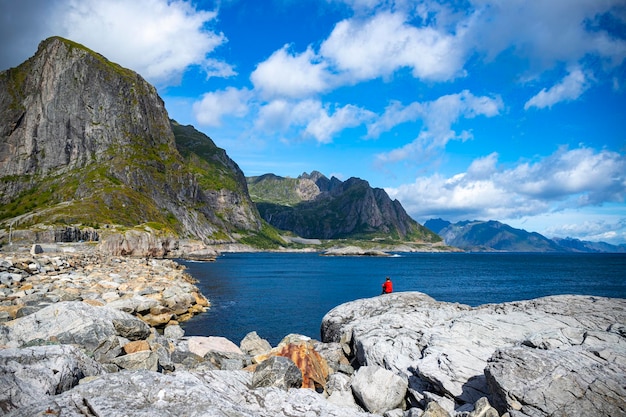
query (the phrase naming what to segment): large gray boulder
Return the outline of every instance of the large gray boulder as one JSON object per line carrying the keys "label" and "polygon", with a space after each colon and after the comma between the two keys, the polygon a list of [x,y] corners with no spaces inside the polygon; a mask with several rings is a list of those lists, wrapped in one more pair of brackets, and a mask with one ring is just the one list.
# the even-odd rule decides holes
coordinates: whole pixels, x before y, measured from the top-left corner
{"label": "large gray boulder", "polygon": [[105,307],[95,307],[83,302],[59,302],[44,308],[30,315],[4,323],[5,330],[0,332],[0,345],[6,345],[10,347],[19,347],[29,344],[45,342],[51,342],[65,344],[75,344],[91,352],[97,351],[103,343],[110,343],[112,336],[135,340],[145,339],[151,334],[149,326],[139,319],[125,312]]}
{"label": "large gray boulder", "polygon": [[82,417],[89,415],[120,417],[131,415],[135,417],[205,416],[256,417],[285,417],[289,416],[326,417],[372,417],[372,415],[331,404],[313,390],[295,389],[287,391],[277,388],[261,388],[250,390],[252,374],[244,371],[219,371],[197,372],[177,371],[171,374],[163,374],[142,370],[108,374],[79,385],[67,392],[49,398],[38,404],[15,411],[8,416],[32,417],[50,414],[66,417]]}
{"label": "large gray boulder", "polygon": [[[550,351],[555,358],[562,356],[568,347],[580,345],[591,332],[606,336],[608,329],[626,321],[626,300],[583,296],[557,296],[519,302],[485,305],[474,308],[464,305],[436,301],[423,293],[410,292],[394,294],[351,302],[331,310],[322,321],[322,341],[344,343],[348,352],[362,365],[383,367],[409,379],[410,400],[424,406],[433,398],[446,398],[460,407],[473,404],[482,397],[492,397],[496,394],[488,384],[484,371],[494,352],[522,344]],[[626,357],[621,349],[614,350],[615,362],[626,361]],[[611,379],[610,384],[623,384],[620,379]],[[526,389],[544,389],[530,385]],[[547,397],[544,401],[557,401]]]}
{"label": "large gray boulder", "polygon": [[352,383],[352,390],[355,396],[364,407],[368,411],[381,414],[387,411],[400,407],[405,397],[408,386],[407,379],[401,377],[390,371],[378,366],[365,366],[358,369],[353,378]]}
{"label": "large gray boulder", "polygon": [[486,372],[488,382],[495,392],[496,405],[502,410],[510,410],[511,417],[552,416],[611,416],[626,415],[626,338],[615,333],[595,332],[589,331],[580,345],[556,349],[540,349],[528,346],[519,346],[499,349],[490,360]]}
{"label": "large gray boulder", "polygon": [[87,376],[103,375],[104,371],[100,364],[88,357],[78,349],[69,345],[49,345],[47,346],[38,346],[20,349],[0,349],[0,415],[5,413],[46,400],[48,396],[64,392],[78,384],[79,380]]}

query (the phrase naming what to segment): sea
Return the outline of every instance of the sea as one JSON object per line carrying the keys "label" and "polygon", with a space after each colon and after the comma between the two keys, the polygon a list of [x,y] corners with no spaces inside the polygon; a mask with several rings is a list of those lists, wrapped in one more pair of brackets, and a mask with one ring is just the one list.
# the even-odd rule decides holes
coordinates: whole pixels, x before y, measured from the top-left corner
{"label": "sea", "polygon": [[343,303],[359,299],[379,296],[384,278],[390,276],[395,291],[417,291],[425,293],[439,301],[453,302],[476,306],[484,304],[524,300],[551,295],[572,294],[626,298],[626,254],[546,253],[399,253],[389,257],[344,257],[322,256],[316,253],[263,253],[225,253],[212,262],[179,261],[198,282],[198,287],[211,303],[210,309],[182,324],[187,336],[223,336],[237,344],[250,332],[254,331],[275,346],[288,334],[296,333],[320,340],[320,327],[323,316],[333,308]]}

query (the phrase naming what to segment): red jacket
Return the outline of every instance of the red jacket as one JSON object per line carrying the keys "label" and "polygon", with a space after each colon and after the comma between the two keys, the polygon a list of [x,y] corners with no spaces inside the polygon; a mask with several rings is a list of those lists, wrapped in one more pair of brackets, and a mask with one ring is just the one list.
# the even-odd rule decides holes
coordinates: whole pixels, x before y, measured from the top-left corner
{"label": "red jacket", "polygon": [[382,289],[383,293],[392,293],[393,289],[392,283],[389,279],[389,281],[385,281],[382,286]]}

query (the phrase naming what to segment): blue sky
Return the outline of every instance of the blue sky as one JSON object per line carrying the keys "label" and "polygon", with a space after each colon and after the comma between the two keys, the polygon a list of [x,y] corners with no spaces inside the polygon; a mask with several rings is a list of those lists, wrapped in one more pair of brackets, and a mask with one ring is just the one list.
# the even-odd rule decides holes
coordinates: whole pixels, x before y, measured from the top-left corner
{"label": "blue sky", "polygon": [[137,72],[157,87],[171,118],[205,132],[236,161],[248,177],[268,173],[294,177],[314,170],[343,179],[361,177],[400,201],[411,216],[422,223],[433,216],[453,221],[470,219],[497,220],[551,237],[572,237],[616,243],[626,243],[626,0],[455,0],[451,1],[337,0],[178,1],[156,0],[0,0],[0,70],[18,65],[34,53],[40,40],[56,34],[72,39]]}

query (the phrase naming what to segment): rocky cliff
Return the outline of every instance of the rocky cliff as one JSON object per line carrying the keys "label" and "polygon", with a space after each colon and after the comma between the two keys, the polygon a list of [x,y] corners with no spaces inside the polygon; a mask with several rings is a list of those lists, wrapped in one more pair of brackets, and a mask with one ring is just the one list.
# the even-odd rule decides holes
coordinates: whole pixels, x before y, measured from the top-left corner
{"label": "rocky cliff", "polygon": [[370,187],[367,181],[355,177],[342,182],[334,176],[330,179],[315,171],[310,174],[303,174],[296,179],[279,177],[271,174],[248,178],[248,184],[251,196],[256,203],[262,217],[273,226],[279,229],[290,231],[306,238],[329,239],[347,238],[364,239],[378,238],[422,242],[437,242],[441,239],[409,217],[399,201],[390,199],[383,189]]}
{"label": "rocky cliff", "polygon": [[120,229],[141,225],[148,233],[200,239],[207,243],[234,241],[233,233],[261,231],[261,219],[248,196],[243,175],[235,163],[207,137],[189,126],[185,127],[170,121],[161,99],[154,88],[139,75],[112,62],[81,45],[58,37],[43,41],[35,55],[18,67],[0,73],[0,218],[5,228],[24,229],[42,224],[92,226]]}

